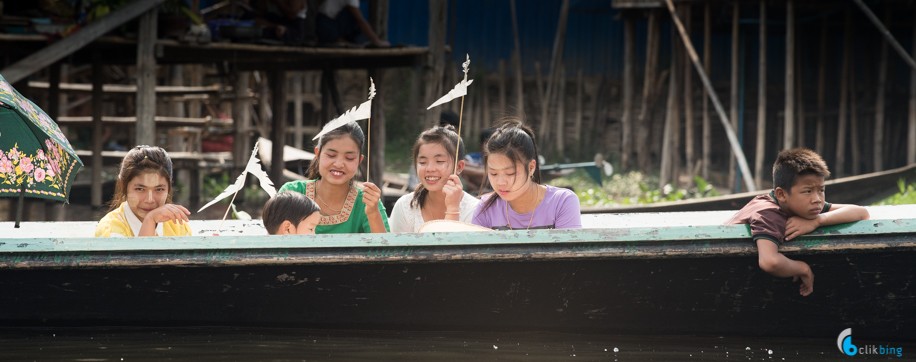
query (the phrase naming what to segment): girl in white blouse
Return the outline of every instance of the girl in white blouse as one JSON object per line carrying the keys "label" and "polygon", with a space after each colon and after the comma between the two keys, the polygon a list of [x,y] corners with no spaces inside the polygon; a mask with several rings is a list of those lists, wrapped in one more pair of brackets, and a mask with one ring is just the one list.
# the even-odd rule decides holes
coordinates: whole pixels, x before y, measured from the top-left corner
{"label": "girl in white blouse", "polygon": [[[392,211],[389,221],[392,232],[417,232],[424,222],[435,220],[452,220],[470,223],[472,217],[479,200],[473,196],[463,191],[463,186],[458,175],[464,169],[464,146],[453,125],[433,127],[420,134],[411,152],[416,166],[417,177],[421,181],[416,190],[399,198]],[[458,152],[458,160],[456,169],[456,152]]]}

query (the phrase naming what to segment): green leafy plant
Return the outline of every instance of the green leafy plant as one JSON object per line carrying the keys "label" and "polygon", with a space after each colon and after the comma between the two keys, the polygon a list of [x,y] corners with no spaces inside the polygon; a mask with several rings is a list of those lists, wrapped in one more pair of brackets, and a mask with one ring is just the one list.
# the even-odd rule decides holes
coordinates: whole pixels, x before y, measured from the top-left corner
{"label": "green leafy plant", "polygon": [[578,170],[570,175],[548,181],[549,184],[560,187],[567,187],[573,189],[579,198],[581,206],[614,206],[640,204],[646,204],[716,196],[720,195],[715,187],[703,178],[698,176],[694,178],[695,186],[689,189],[675,188],[669,184],[659,188],[657,179],[646,175],[640,172],[630,172],[623,174],[616,174],[602,179],[602,185],[596,184],[584,171]]}
{"label": "green leafy plant", "polygon": [[[235,200],[233,206],[238,206],[231,208],[232,214],[236,219],[250,219],[252,215],[260,215],[260,210],[269,198],[269,195],[256,183],[249,184],[243,189]],[[204,183],[202,189],[203,201],[208,202],[220,194],[231,182],[235,182],[235,178],[230,178],[229,172],[222,172],[204,178]],[[210,208],[212,208],[225,211],[231,198],[226,198]]]}
{"label": "green leafy plant", "polygon": [[898,190],[899,192],[873,204],[876,205],[893,205],[912,204],[916,204],[916,181],[907,185],[905,179],[902,178],[897,181]]}

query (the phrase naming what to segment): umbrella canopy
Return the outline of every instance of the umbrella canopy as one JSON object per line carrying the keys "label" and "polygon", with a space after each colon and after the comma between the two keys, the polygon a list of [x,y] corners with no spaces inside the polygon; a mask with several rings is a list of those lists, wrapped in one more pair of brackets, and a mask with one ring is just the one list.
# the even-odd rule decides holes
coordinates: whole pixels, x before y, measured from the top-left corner
{"label": "umbrella canopy", "polygon": [[67,202],[70,189],[77,173],[83,164],[58,126],[42,109],[20,94],[0,75],[0,197],[29,197],[56,200]]}

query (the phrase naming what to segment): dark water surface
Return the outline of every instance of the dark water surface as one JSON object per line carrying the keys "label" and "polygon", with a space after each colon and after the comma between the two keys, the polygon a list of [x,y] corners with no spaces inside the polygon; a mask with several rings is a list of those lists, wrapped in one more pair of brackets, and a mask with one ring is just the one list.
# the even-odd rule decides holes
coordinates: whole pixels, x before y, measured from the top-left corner
{"label": "dark water surface", "polygon": [[[379,361],[479,360],[554,361],[558,360],[631,361],[809,361],[813,360],[882,359],[877,356],[846,357],[836,348],[836,335],[815,339],[706,336],[632,336],[544,332],[378,331],[245,328],[217,327],[186,328],[48,328],[36,329],[12,328],[0,329],[0,360],[132,361],[137,360],[365,360]],[[903,358],[890,358],[897,360],[909,360],[916,346],[898,343],[904,350]]]}

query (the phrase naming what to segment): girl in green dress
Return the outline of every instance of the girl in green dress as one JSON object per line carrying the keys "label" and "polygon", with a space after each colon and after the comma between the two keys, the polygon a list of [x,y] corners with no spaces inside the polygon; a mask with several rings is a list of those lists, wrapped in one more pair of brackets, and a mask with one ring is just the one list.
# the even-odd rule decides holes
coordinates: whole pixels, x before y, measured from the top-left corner
{"label": "girl in green dress", "polygon": [[316,156],[310,165],[306,175],[309,180],[288,182],[281,187],[279,191],[287,190],[302,193],[317,203],[320,208],[321,218],[315,231],[316,234],[332,233],[383,233],[389,230],[388,220],[384,205],[380,201],[381,191],[378,186],[370,182],[362,183],[361,187],[357,187],[354,180],[359,166],[365,156],[360,153],[365,139],[363,131],[354,121],[322,135],[314,151]]}

